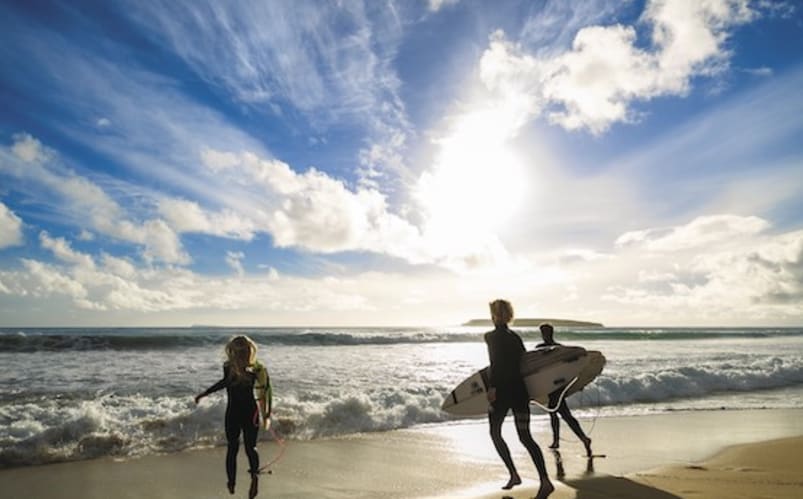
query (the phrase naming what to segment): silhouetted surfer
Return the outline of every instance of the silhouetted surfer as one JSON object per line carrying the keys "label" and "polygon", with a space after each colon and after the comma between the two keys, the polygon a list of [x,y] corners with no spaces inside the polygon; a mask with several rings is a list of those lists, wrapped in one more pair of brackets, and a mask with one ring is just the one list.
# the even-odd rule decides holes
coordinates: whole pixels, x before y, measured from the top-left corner
{"label": "silhouetted surfer", "polygon": [[503,489],[509,489],[521,483],[521,479],[512,460],[509,449],[502,436],[501,431],[502,424],[509,410],[513,410],[516,428],[520,440],[529,452],[539,474],[540,486],[536,499],[544,499],[555,490],[548,476],[542,452],[532,437],[529,426],[530,421],[529,398],[527,390],[521,375],[521,358],[525,351],[521,338],[514,332],[508,328],[508,324],[513,318],[513,309],[511,304],[504,300],[495,300],[490,305],[491,317],[496,329],[485,334],[484,338],[488,348],[490,363],[487,397],[490,403],[488,411],[491,438],[496,449],[510,473],[510,479]]}
{"label": "silhouetted surfer", "polygon": [[228,446],[226,460],[226,469],[228,480],[227,487],[230,493],[234,495],[236,472],[236,460],[239,447],[239,436],[242,431],[245,450],[250,465],[251,483],[248,498],[253,499],[257,494],[258,486],[259,456],[256,449],[257,436],[260,424],[260,413],[264,424],[269,420],[271,409],[271,394],[269,377],[266,369],[256,358],[257,345],[247,336],[236,336],[226,346],[226,353],[228,360],[224,363],[222,379],[195,397],[196,404],[204,397],[226,387],[228,399],[225,417],[225,427]]}
{"label": "silhouetted surfer", "polygon": [[[560,421],[557,414],[559,414],[583,443],[588,457],[592,457],[591,440],[583,431],[579,423],[571,413],[566,403],[565,398],[561,399],[560,396],[563,390],[559,389],[554,392],[550,393],[548,405],[551,409],[556,406],[560,399],[560,404],[556,412],[549,412],[553,436],[553,441],[549,448],[558,450],[560,438]],[[536,346],[536,348],[561,345],[554,341],[554,329],[552,325],[545,323],[540,325],[541,334],[544,341]]]}

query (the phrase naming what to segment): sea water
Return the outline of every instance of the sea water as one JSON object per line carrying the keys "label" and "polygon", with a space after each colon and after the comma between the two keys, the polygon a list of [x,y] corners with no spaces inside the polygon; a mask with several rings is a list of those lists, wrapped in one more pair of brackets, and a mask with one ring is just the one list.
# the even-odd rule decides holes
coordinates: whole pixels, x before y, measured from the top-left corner
{"label": "sea water", "polygon": [[[488,363],[482,328],[457,327],[436,329],[413,328],[287,328],[231,329],[226,328],[0,329],[0,467],[31,465],[106,456],[129,457],[224,444],[222,420],[227,400],[223,391],[195,404],[192,397],[222,377],[223,347],[232,334],[248,334],[260,346],[259,357],[268,366],[274,390],[274,431],[288,439],[313,439],[426,425],[453,424],[456,418],[439,411],[443,398],[462,379]],[[728,410],[748,408],[803,408],[803,329],[557,329],[558,341],[603,352],[608,362],[602,374],[583,391],[568,399],[578,416],[601,417],[685,410]],[[518,328],[529,350],[541,339],[536,328]],[[273,438],[268,431],[260,438]]]}

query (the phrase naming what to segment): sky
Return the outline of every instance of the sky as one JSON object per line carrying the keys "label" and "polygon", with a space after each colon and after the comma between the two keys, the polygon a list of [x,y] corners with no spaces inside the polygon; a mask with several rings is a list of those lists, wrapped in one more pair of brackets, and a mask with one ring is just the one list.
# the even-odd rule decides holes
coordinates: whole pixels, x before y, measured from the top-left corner
{"label": "sky", "polygon": [[488,316],[488,301],[510,299],[519,317],[547,317],[597,321],[609,326],[802,326],[803,308],[803,5],[779,0],[516,1],[422,0],[264,1],[18,2],[0,3],[0,326],[446,326]]}

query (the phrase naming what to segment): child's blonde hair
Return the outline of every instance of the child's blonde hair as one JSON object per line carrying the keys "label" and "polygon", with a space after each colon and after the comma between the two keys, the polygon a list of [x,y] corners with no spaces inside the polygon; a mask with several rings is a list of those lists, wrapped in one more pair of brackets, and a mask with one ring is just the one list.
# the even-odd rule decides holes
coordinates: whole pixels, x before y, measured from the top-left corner
{"label": "child's blonde hair", "polygon": [[230,375],[233,379],[238,381],[246,378],[246,369],[255,363],[256,359],[257,345],[247,336],[241,335],[232,338],[226,345],[225,350],[229,365],[230,371]]}
{"label": "child's blonde hair", "polygon": [[511,303],[505,300],[497,299],[490,303],[489,304],[492,320],[495,326],[506,325],[514,318],[514,312]]}

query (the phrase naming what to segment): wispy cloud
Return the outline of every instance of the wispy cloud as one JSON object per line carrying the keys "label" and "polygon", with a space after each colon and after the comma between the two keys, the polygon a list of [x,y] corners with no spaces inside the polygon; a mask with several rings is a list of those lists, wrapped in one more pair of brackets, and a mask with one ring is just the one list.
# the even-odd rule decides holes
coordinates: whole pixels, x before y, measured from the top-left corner
{"label": "wispy cloud", "polygon": [[361,181],[377,187],[376,179],[383,174],[402,172],[405,137],[411,133],[404,106],[399,96],[400,81],[392,64],[401,36],[404,22],[396,6],[388,4],[378,9],[364,2],[328,3],[298,1],[294,2],[247,2],[203,4],[196,2],[159,2],[143,5],[127,12],[155,39],[166,44],[202,78],[222,89],[225,96],[272,114],[278,109],[286,109],[289,114],[301,113],[314,128],[325,129],[334,124],[350,123],[367,131],[367,144],[357,156],[361,167],[357,172]]}
{"label": "wispy cloud", "polygon": [[225,261],[233,271],[234,270],[237,276],[242,277],[245,275],[245,271],[242,262],[245,256],[243,252],[237,252],[227,251]]}
{"label": "wispy cloud", "polygon": [[[7,58],[17,69],[16,78],[7,82],[21,92],[33,92],[41,114],[37,119],[45,119],[55,132],[96,153],[99,158],[76,166],[91,170],[104,170],[112,166],[124,168],[132,175],[159,185],[161,189],[219,204],[235,203],[243,198],[235,193],[223,192],[215,188],[214,179],[200,176],[197,168],[200,151],[207,147],[226,147],[246,148],[268,154],[260,142],[238,128],[219,112],[187,95],[177,80],[142,68],[126,58],[128,48],[118,46],[118,58],[111,58],[102,51],[86,51],[74,40],[42,27],[27,31],[11,32],[7,36],[16,42],[16,50]],[[140,188],[145,190],[148,182],[143,182]]]}

